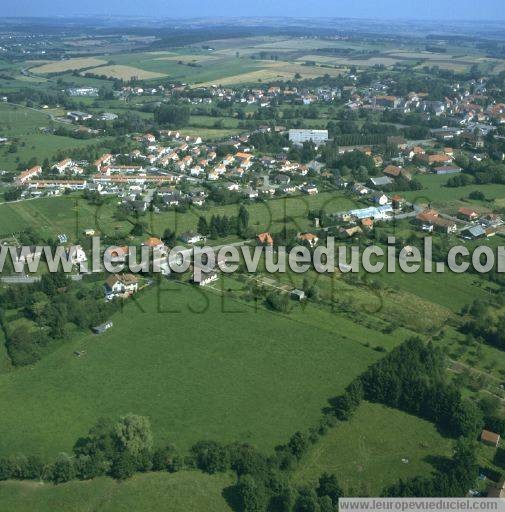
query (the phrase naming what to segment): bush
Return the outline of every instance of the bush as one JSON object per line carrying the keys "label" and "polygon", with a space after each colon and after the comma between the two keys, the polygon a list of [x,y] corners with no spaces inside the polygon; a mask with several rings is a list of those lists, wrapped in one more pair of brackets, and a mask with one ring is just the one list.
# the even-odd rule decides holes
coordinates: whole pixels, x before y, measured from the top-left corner
{"label": "bush", "polygon": [[112,465],[111,472],[111,476],[119,480],[124,480],[130,478],[135,473],[137,469],[136,460],[134,456],[129,452],[125,451],[120,454],[115,460]]}
{"label": "bush", "polygon": [[76,470],[73,459],[66,454],[62,453],[58,457],[52,467],[51,472],[51,478],[54,483],[64,483],[69,481],[76,477]]}
{"label": "bush", "polygon": [[211,474],[226,471],[230,465],[229,454],[226,448],[214,441],[201,441],[193,446],[191,449],[192,453],[195,455],[197,467],[203,471]]}

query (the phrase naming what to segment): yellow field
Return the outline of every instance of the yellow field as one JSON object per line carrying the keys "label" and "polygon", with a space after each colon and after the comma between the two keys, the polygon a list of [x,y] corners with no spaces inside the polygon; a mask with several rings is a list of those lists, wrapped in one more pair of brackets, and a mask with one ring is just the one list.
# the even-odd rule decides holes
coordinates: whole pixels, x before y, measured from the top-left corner
{"label": "yellow field", "polygon": [[54,62],[47,63],[30,69],[31,72],[44,74],[51,73],[58,73],[68,71],[99,66],[107,63],[104,60],[93,57],[88,57],[84,58],[77,58]]}
{"label": "yellow field", "polygon": [[293,79],[298,72],[304,78],[313,78],[323,76],[327,74],[331,76],[337,76],[341,74],[343,70],[332,68],[325,68],[314,66],[304,66],[298,63],[278,62],[265,62],[264,69],[239,74],[227,77],[223,77],[217,80],[194,84],[194,86],[209,86],[214,84],[229,85],[234,85],[239,84],[273,80],[284,80]]}
{"label": "yellow field", "polygon": [[135,67],[123,65],[110,65],[108,66],[104,66],[88,70],[88,72],[100,75],[104,75],[111,78],[115,78],[125,80],[130,80],[134,77],[140,80],[154,79],[163,77],[168,75],[165,74],[147,71]]}

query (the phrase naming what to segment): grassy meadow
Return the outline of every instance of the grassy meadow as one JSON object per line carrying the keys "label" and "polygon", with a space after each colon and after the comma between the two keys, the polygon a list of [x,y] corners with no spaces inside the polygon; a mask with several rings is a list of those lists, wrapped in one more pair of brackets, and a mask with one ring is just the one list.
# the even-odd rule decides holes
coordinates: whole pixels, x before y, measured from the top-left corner
{"label": "grassy meadow", "polygon": [[161,509],[165,512],[232,512],[222,494],[222,490],[234,482],[234,477],[226,474],[208,475],[195,471],[183,471],[174,474],[162,473],[138,474],[124,482],[118,482],[106,477],[97,478],[91,481],[75,481],[60,485],[27,481],[14,481],[0,482],[0,508],[5,511],[30,512],[53,512],[57,510],[68,512],[127,512],[134,510],[138,512],[150,512]]}
{"label": "grassy meadow", "polygon": [[[31,226],[44,237],[54,236],[63,232],[75,239],[81,236],[84,229],[92,228],[104,235],[126,234],[132,228],[131,222],[124,220],[120,221],[113,219],[117,201],[109,199],[101,206],[90,205],[78,195],[73,195],[38,199],[13,203],[0,204],[0,234],[11,234]],[[282,198],[275,198],[264,202],[252,203],[247,206],[250,216],[250,226],[258,232],[268,231],[279,232],[286,223],[293,228],[301,231],[309,229],[311,224],[307,216],[310,210],[321,208],[330,213],[356,207],[356,202],[339,191],[321,193],[315,196],[297,196]],[[185,214],[170,210],[157,214],[149,212],[140,219],[148,224],[148,231],[160,237],[167,227],[179,234],[188,231],[196,231],[198,220],[201,215],[209,219],[213,215],[237,216],[239,208],[238,204],[203,208],[190,208]]]}
{"label": "grassy meadow", "polygon": [[[491,184],[477,185],[473,184],[461,187],[449,187],[445,186],[450,176],[429,174],[416,176],[416,179],[422,184],[423,189],[418,191],[402,192],[402,195],[408,200],[421,205],[430,203],[434,208],[441,208],[445,213],[455,214],[461,206],[472,207],[479,209],[484,212],[501,206],[501,201],[505,201],[505,185],[495,184]],[[486,197],[485,201],[470,200],[467,196],[473,191],[481,191]]]}
{"label": "grassy meadow", "polygon": [[41,129],[55,124],[48,113],[24,107],[0,103],[0,136],[17,141],[17,150],[14,154],[9,151],[11,146],[7,144],[0,147],[0,170],[16,171],[21,162],[27,162],[35,156],[40,164],[46,158],[53,160],[58,152],[96,144],[100,140],[96,138],[88,139],[77,139],[45,133]]}
{"label": "grassy meadow", "polygon": [[132,225],[126,221],[121,222],[113,220],[113,213],[115,209],[114,203],[108,202],[101,206],[90,205],[83,199],[74,195],[49,198],[42,198],[12,203],[5,203],[0,205],[0,235],[7,235],[18,232],[30,227],[44,238],[54,237],[61,233],[65,233],[71,239],[76,239],[82,236],[84,230],[90,228],[94,229],[105,234],[113,234],[119,232],[125,233]]}
{"label": "grassy meadow", "polygon": [[363,496],[378,496],[386,486],[396,483],[398,479],[419,476],[427,476],[435,470],[434,464],[437,458],[452,456],[453,439],[442,437],[437,431],[433,424],[406,413],[377,404],[363,402],[350,421],[339,424],[313,446],[295,473],[294,480],[300,484],[315,482],[323,472],[335,473],[345,492]]}
{"label": "grassy meadow", "polygon": [[[183,450],[198,440],[209,439],[250,442],[263,450],[271,450],[277,444],[284,441],[297,429],[306,429],[316,422],[328,398],[337,394],[354,378],[380,357],[378,352],[365,346],[365,341],[385,336],[317,308],[298,309],[286,316],[232,300],[224,300],[217,294],[164,280],[162,288],[150,290],[127,304],[123,312],[116,314],[113,329],[100,336],[82,334],[63,344],[35,365],[0,375],[0,406],[3,411],[0,441],[0,455],[11,453],[36,453],[48,457],[70,450],[77,439],[86,433],[98,418],[105,415],[114,417],[130,412],[150,417],[157,443],[171,442]],[[73,354],[75,350],[85,351],[85,356],[77,359]]]}

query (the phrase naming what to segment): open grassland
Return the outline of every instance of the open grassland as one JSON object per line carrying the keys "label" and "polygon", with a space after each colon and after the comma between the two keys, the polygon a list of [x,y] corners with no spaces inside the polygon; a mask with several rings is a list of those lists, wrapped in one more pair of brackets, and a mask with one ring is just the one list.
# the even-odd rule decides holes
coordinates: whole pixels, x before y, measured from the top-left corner
{"label": "open grassland", "polygon": [[[246,206],[250,216],[250,226],[258,233],[266,231],[278,232],[286,225],[291,228],[301,231],[309,229],[312,224],[307,217],[309,211],[321,209],[328,213],[341,211],[355,207],[356,203],[340,191],[321,193],[315,196],[297,196],[274,199],[263,202],[253,203]],[[167,227],[179,234],[189,230],[196,230],[199,216],[204,215],[208,220],[213,215],[237,216],[239,209],[239,205],[226,205],[224,206],[215,206],[205,209],[192,208],[187,212],[182,214],[172,211],[164,212],[147,216],[145,219],[153,233],[162,234]]]}
{"label": "open grassland", "polygon": [[166,76],[164,73],[158,73],[131,66],[121,65],[113,65],[103,66],[90,69],[87,72],[99,75],[104,75],[110,78],[125,80],[127,81],[135,78],[139,80],[147,80],[159,78]]}
{"label": "open grassland", "polygon": [[41,127],[47,126],[50,119],[49,114],[25,107],[4,103],[0,103],[0,133],[7,137],[14,137],[36,132]]}
{"label": "open grassland", "polygon": [[455,274],[446,268],[444,273],[438,273],[434,270],[430,273],[423,272],[421,268],[417,273],[407,274],[398,269],[395,273],[382,272],[375,277],[390,287],[405,290],[426,300],[447,308],[457,313],[466,305],[472,303],[474,299],[489,297],[489,290],[498,286],[483,280],[479,277],[468,273],[462,274]]}
{"label": "open grassland", "polygon": [[234,477],[225,474],[207,475],[200,472],[183,471],[175,474],[159,473],[138,474],[124,482],[118,482],[106,477],[97,478],[91,481],[76,481],[60,485],[44,484],[14,481],[0,482],[0,509],[5,511],[30,512],[53,512],[57,510],[68,512],[129,512],[133,510],[140,512],[162,511],[167,512],[227,512],[232,511],[221,494],[223,489],[234,482]]}
{"label": "open grassland", "polygon": [[[449,187],[445,186],[451,176],[440,176],[432,174],[415,176],[422,185],[424,189],[417,191],[403,192],[402,195],[410,201],[420,205],[424,205],[431,204],[434,208],[439,208],[444,212],[454,214],[462,206],[470,206],[485,211],[492,209],[497,206],[500,207],[505,201],[505,185],[495,184],[489,184],[479,185],[473,184],[461,187]],[[472,200],[468,198],[469,194],[473,191],[482,191],[487,199],[483,201]]]}
{"label": "open grassland", "polygon": [[[71,195],[52,198],[46,198],[10,203],[0,204],[0,234],[10,234],[21,231],[31,226],[44,237],[53,236],[63,232],[72,238],[78,238],[86,228],[94,229],[103,236],[124,234],[133,228],[131,222],[114,220],[116,204],[112,199],[99,206],[90,205],[78,195]],[[251,227],[258,232],[269,231],[276,232],[281,230],[285,224],[300,231],[309,229],[311,223],[307,217],[310,210],[321,209],[327,212],[335,212],[354,207],[357,204],[339,191],[321,193],[315,196],[298,196],[274,199],[248,205]],[[149,212],[140,219],[148,224],[148,231],[160,237],[167,227],[179,234],[196,229],[200,215],[210,219],[212,215],[237,216],[240,205],[226,205],[206,208],[192,208],[183,214],[172,210],[156,214]]]}
{"label": "open grassland", "polygon": [[382,405],[363,402],[350,421],[339,424],[318,442],[314,446],[295,472],[294,479],[297,483],[315,483],[323,471],[336,474],[345,492],[363,496],[378,496],[385,486],[394,484],[398,479],[431,474],[434,469],[433,462],[440,457],[450,457],[452,453],[452,440],[442,437],[431,423],[400,411],[388,408]]}
{"label": "open grassland", "polygon": [[[114,316],[114,328],[100,336],[88,335],[68,341],[35,365],[0,375],[0,407],[3,412],[0,433],[0,453],[36,453],[48,457],[70,450],[77,439],[86,433],[100,416],[115,417],[130,412],[150,417],[156,442],[172,442],[183,451],[199,439],[214,439],[225,442],[240,441],[249,442],[268,452],[288,438],[294,431],[307,429],[317,421],[328,398],[337,394],[381,355],[363,343],[377,336],[373,330],[353,328],[352,321],[341,324],[339,316],[314,307],[298,308],[287,317],[231,299],[222,301],[220,295],[165,280],[161,288],[151,290],[127,304],[123,312]],[[74,350],[85,350],[85,357],[75,358]]]}
{"label": "open grassland", "polygon": [[[41,129],[50,125],[51,121],[49,113],[10,104],[0,103],[0,136],[10,138],[12,143],[4,145],[0,148],[0,170],[16,171],[20,161],[26,162],[35,156],[40,164],[46,158],[53,159],[60,150],[72,149],[95,144],[101,140],[96,138],[84,140],[44,133]],[[17,148],[17,152],[8,152],[13,143]]]}
{"label": "open grassland", "polygon": [[445,307],[421,297],[410,291],[407,280],[405,289],[398,286],[378,288],[373,284],[377,281],[381,282],[380,277],[370,276],[369,283],[365,282],[353,284],[351,280],[347,280],[338,271],[332,274],[319,274],[313,271],[302,275],[291,273],[280,275],[281,282],[288,283],[298,288],[302,288],[304,278],[308,278],[310,283],[318,287],[322,299],[338,304],[335,308],[340,309],[345,305],[351,312],[349,316],[356,321],[359,315],[361,323],[375,322],[377,332],[382,330],[389,324],[409,330],[389,335],[391,339],[385,341],[385,347],[389,349],[394,347],[397,335],[406,337],[410,334],[432,332],[442,326],[447,320],[453,316],[451,310]]}
{"label": "open grassland", "polygon": [[63,196],[55,198],[44,198],[12,203],[5,203],[0,205],[0,234],[5,235],[20,232],[30,227],[43,238],[54,237],[58,234],[65,233],[71,239],[76,239],[80,237],[85,229],[94,229],[99,233],[105,234],[124,233],[127,229],[131,229],[131,224],[126,221],[117,222],[112,217],[114,207],[110,202],[99,207],[90,205],[84,200],[76,196]]}
{"label": "open grassland", "polygon": [[42,74],[57,73],[94,67],[102,65],[108,62],[98,57],[85,57],[83,58],[76,58],[65,60],[50,62],[31,68],[30,71],[34,73]]}

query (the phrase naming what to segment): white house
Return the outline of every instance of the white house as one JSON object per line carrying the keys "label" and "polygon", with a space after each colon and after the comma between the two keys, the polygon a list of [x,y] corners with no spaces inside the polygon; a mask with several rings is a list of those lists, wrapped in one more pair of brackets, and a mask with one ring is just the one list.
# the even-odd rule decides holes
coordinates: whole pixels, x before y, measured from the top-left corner
{"label": "white house", "polygon": [[138,278],[132,274],[115,274],[108,277],[105,283],[105,292],[106,300],[111,300],[117,297],[126,298],[132,295],[138,291]]}
{"label": "white house", "polygon": [[211,271],[209,272],[202,272],[199,278],[195,278],[193,282],[199,286],[205,286],[217,280],[218,279],[218,275],[215,271]]}
{"label": "white house", "polygon": [[191,244],[195,244],[203,240],[203,236],[197,233],[190,232],[186,232],[181,235],[180,238],[184,243]]}
{"label": "white house", "polygon": [[87,261],[87,257],[81,245],[71,245],[67,250],[67,255],[72,263],[73,265],[77,265],[86,261]]}
{"label": "white house", "polygon": [[60,175],[64,173],[73,165],[73,161],[68,158],[63,160],[52,166],[52,169],[57,171]]}

